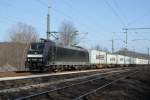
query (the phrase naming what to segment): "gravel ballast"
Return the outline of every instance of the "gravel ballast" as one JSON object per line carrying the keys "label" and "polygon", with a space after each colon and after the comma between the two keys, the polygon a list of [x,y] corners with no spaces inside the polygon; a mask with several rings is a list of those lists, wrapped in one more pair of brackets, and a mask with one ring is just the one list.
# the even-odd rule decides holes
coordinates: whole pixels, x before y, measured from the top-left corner
{"label": "gravel ballast", "polygon": [[90,100],[150,100],[150,70],[143,70],[139,72],[134,75],[127,78],[119,81],[106,88],[102,90],[97,92],[97,93],[93,95],[88,98]]}

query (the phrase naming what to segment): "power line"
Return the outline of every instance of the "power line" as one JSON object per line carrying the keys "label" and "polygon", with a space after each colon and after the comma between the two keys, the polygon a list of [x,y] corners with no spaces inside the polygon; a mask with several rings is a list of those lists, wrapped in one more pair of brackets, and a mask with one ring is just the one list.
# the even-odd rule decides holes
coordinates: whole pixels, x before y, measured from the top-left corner
{"label": "power line", "polygon": [[[65,13],[55,8],[51,7],[52,10],[59,14],[64,16],[66,18],[71,21],[72,19],[73,21],[73,18]],[[41,4],[41,5],[45,7],[46,5],[47,7],[46,3],[40,0],[34,0],[36,1]],[[77,21],[77,18],[76,21],[77,22],[79,22],[79,23],[83,25],[80,25],[86,27],[86,29],[89,29],[89,26],[88,28],[86,24],[83,24],[79,21]],[[67,3],[67,1],[65,1],[65,4],[69,4],[67,5],[72,6],[71,4]],[[73,7],[70,8],[73,9]],[[90,26],[90,28],[91,28],[91,27]]]}
{"label": "power line", "polygon": [[[52,10],[61,15],[65,17],[66,18],[68,18],[66,19],[70,21],[74,20],[74,18],[60,10],[56,8],[52,7],[51,8]],[[79,25],[85,28],[85,30],[90,29],[93,33],[97,33],[98,32],[94,29],[92,28],[94,27],[89,27],[87,24],[83,23],[77,18],[76,18],[75,22]],[[44,2],[45,1],[40,0],[34,0],[39,3],[44,7],[48,5]],[[64,2],[64,4],[68,5],[68,7],[74,10],[73,5],[70,4],[72,3],[68,3],[68,2],[63,0]],[[80,12],[78,10],[75,11]],[[77,17],[77,16],[76,15],[76,17]],[[95,26],[95,23],[94,24]]]}
{"label": "power line", "polygon": [[[69,20],[73,20],[73,18],[65,13],[55,8],[51,7],[52,10],[61,15],[62,15]],[[40,0],[35,0],[43,6],[43,7],[47,7],[48,6],[45,2]]]}
{"label": "power line", "polygon": [[7,2],[6,1],[6,0],[5,1],[2,1],[0,2],[4,4],[8,7],[15,8],[17,7]]}
{"label": "power line", "polygon": [[[16,19],[12,19],[12,17],[8,17],[4,16],[6,17],[1,17],[1,20],[9,22],[15,23],[15,24],[19,22],[19,21],[14,20]],[[11,18],[11,19],[10,20],[10,18]]]}
{"label": "power line", "polygon": [[72,20],[74,19],[70,16],[59,10],[55,8],[52,8],[54,11],[68,18],[68,19]]}
{"label": "power line", "polygon": [[[0,16],[0,21],[3,23],[8,23],[8,22],[12,24],[17,25],[19,23],[28,23],[26,21],[21,19],[21,18],[15,16],[9,15],[4,15],[4,17],[2,16]],[[19,8],[14,5],[5,1],[6,2],[3,2],[6,8],[7,7],[17,9]],[[24,10],[23,13],[25,12],[29,12],[30,11]],[[30,24],[31,24],[31,23],[30,22]],[[37,26],[36,25],[36,27],[37,27]]]}
{"label": "power line", "polygon": [[127,24],[128,26],[141,20],[142,20],[149,15],[150,11],[149,9],[144,15],[142,15],[134,20],[132,21]]}
{"label": "power line", "polygon": [[123,11],[119,6],[117,1],[115,0],[113,0],[113,2],[117,10],[118,9],[120,11],[120,15],[127,21],[125,22],[128,22],[127,17]]}
{"label": "power line", "polygon": [[126,25],[122,19],[112,6],[111,6],[107,0],[104,0],[104,1],[106,4],[112,11],[116,17],[118,17],[119,20],[123,26],[127,26]]}
{"label": "power line", "polygon": [[48,5],[44,2],[40,0],[35,0],[38,2],[43,6],[45,7],[46,6],[47,8]]}
{"label": "power line", "polygon": [[[58,13],[59,13],[64,16],[70,19],[73,19],[71,18],[73,17],[69,16],[63,12],[55,8],[51,7],[52,10]],[[43,6],[46,7],[49,6],[44,2],[40,0],[35,0]]]}
{"label": "power line", "polygon": [[[80,14],[79,14],[80,10],[76,8],[74,8],[71,2],[72,1],[67,0],[63,0],[64,2],[64,4],[68,5],[69,9],[73,9],[72,10],[77,12],[78,14],[75,16],[76,17],[77,17],[76,20],[76,22],[80,23],[84,28],[85,26],[85,29],[88,29],[93,30],[91,31],[96,33],[98,32],[94,29],[92,28],[95,26],[91,27],[87,26],[87,24],[83,23],[82,24],[80,20],[78,20],[78,19],[77,15],[82,15]],[[96,23],[95,23],[92,25],[96,25]],[[97,26],[99,26],[98,24]]]}
{"label": "power line", "polygon": [[[15,18],[11,16],[6,16],[5,14],[5,17],[1,17],[1,19],[5,19],[4,20],[9,22],[10,21],[14,23],[23,22],[20,18],[15,16]],[[19,10],[17,9],[19,8],[14,5],[8,2],[4,1],[1,2],[7,7],[12,8]],[[29,11],[24,9],[23,10],[24,12],[22,13],[27,12],[29,13]],[[22,12],[22,9],[21,10]],[[17,20],[16,21],[16,19],[17,19]],[[19,21],[19,19],[20,19],[20,20]]]}
{"label": "power line", "polygon": [[[115,10],[109,3],[107,0],[104,0],[104,1],[112,11],[116,17],[118,17],[119,20],[124,27],[126,27],[126,25],[120,16]],[[128,38],[127,34],[127,30],[125,28],[125,32],[124,32],[126,36],[125,37],[126,49],[127,47],[127,42],[128,44],[127,38],[128,40],[127,36]]]}
{"label": "power line", "polygon": [[148,29],[149,31],[150,28],[148,27],[138,27],[134,28],[123,28],[123,30],[147,30]]}
{"label": "power line", "polygon": [[[63,0],[68,7],[69,5],[69,8],[74,9],[72,5],[69,1],[65,0]],[[77,10],[77,9],[76,8],[76,10]]]}
{"label": "power line", "polygon": [[24,9],[20,8],[22,9],[19,8],[19,9],[18,8],[18,7],[11,3],[6,1],[2,1],[4,5],[10,8],[13,8],[19,10],[21,10],[21,13],[28,12],[26,13],[30,13],[30,10]]}
{"label": "power line", "polygon": [[128,41],[128,30],[150,30],[150,28],[148,27],[137,27],[135,28],[123,28],[123,31],[124,29],[126,36],[126,40],[125,38],[126,42],[126,47],[127,49]]}
{"label": "power line", "polygon": [[[13,19],[11,18],[13,17],[7,17],[9,16],[2,17],[1,15],[1,20],[9,22],[17,23],[17,21]],[[2,1],[3,4],[8,7],[15,8],[17,8],[15,6],[5,1]],[[16,19],[18,19],[17,17]]]}

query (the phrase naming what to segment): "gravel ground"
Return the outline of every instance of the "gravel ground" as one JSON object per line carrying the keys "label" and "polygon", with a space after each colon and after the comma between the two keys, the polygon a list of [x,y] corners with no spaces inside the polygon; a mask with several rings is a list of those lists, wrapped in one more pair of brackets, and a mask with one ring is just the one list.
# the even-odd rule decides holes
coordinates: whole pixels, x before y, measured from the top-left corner
{"label": "gravel ground", "polygon": [[95,94],[89,97],[88,96],[88,100],[150,100],[150,70],[143,70],[141,71],[136,74],[132,76],[127,78],[128,79],[121,80],[106,88],[101,91],[99,91]]}
{"label": "gravel ground", "polygon": [[[93,88],[100,87],[98,86],[105,83],[105,79],[102,79],[100,77],[102,77],[103,76],[101,71],[97,71],[99,72],[82,73],[79,73],[67,75],[60,75],[59,77],[55,77],[53,76],[52,78],[48,77],[47,79],[41,78],[43,79],[37,79],[33,81],[37,81],[36,80],[43,82],[49,81],[48,83],[42,84],[23,87],[18,88],[8,89],[1,90],[0,96],[0,100],[7,99],[13,99],[18,98],[22,96],[25,96],[40,92],[44,91],[51,90],[58,88],[63,87],[67,85],[67,86],[72,84],[77,83],[84,81],[89,81],[89,82],[74,89],[74,85],[72,88],[71,86],[71,92],[69,87],[68,92],[64,92],[65,88],[58,96],[57,92],[51,93],[49,94],[54,98],[50,100],[57,100],[63,100],[62,98],[63,96],[67,96],[67,98],[64,98],[64,100],[72,98],[75,98],[76,96],[80,96],[80,94],[87,93],[85,92],[90,91],[86,89],[89,87],[90,87],[91,91]],[[90,79],[95,79],[95,78],[100,78],[99,81],[92,82],[88,80]],[[44,98],[34,99],[35,100],[46,100],[44,99],[48,97],[42,97]],[[25,81],[23,83],[27,82],[29,84],[27,80],[23,80]],[[108,71],[109,75],[112,71]],[[86,77],[88,78],[83,78],[82,80],[82,77]],[[19,82],[19,83],[22,81],[18,81],[16,84]],[[75,94],[77,93],[78,95],[74,95],[75,92]],[[63,79],[61,83],[61,78]],[[61,93],[65,93],[64,95]],[[56,95],[57,93],[57,96],[53,96]],[[125,71],[125,70],[126,69],[122,70]],[[116,72],[115,70],[114,73]],[[13,85],[8,85],[11,86]],[[12,86],[15,87],[17,86]],[[65,94],[68,93],[67,95]],[[72,96],[74,97],[69,97]],[[57,98],[60,97],[59,99]],[[30,82],[32,82],[31,80]],[[90,75],[92,76],[89,76]],[[66,81],[67,80],[69,81]],[[63,82],[64,81],[66,82]],[[73,89],[75,90],[72,90]]]}
{"label": "gravel ground", "polygon": [[[83,100],[150,100],[150,76],[150,69],[146,68],[148,69],[144,70],[141,69],[141,71],[123,80],[121,80],[102,90],[96,92],[96,93],[86,97],[87,98],[83,98]],[[85,90],[81,88],[87,87],[85,88],[93,88],[89,86],[88,85],[87,83],[86,85],[78,87],[80,88],[78,89],[77,87],[76,89],[81,91],[75,91],[77,90],[70,88],[72,89],[68,89],[68,92],[62,92],[56,91],[58,92],[51,93],[42,98],[40,97],[37,99],[32,99],[35,100],[49,100],[49,99],[53,100],[55,99],[51,97],[55,97],[58,98],[54,100],[71,100],[70,97],[69,93],[73,94],[75,93],[79,93],[80,95],[80,92],[82,93]],[[24,96],[22,95],[32,94],[32,91],[34,95],[34,91],[38,92],[47,90],[48,88],[48,90],[52,88],[57,88],[59,87],[59,84],[58,85],[56,83],[56,86],[51,85],[47,87],[47,85],[44,89],[44,87],[31,88],[30,92],[28,91],[22,91],[21,95]],[[7,96],[10,97],[11,95],[12,99],[14,95],[16,98],[18,94],[17,91],[11,94],[10,92],[10,96],[7,92]],[[98,86],[97,85],[93,85],[96,83],[92,82],[93,86]],[[6,96],[6,94],[1,94],[1,96]],[[100,83],[102,82],[98,83],[98,84],[102,84]],[[69,84],[71,83],[69,82],[68,82]],[[61,85],[63,85],[64,84],[60,84]],[[74,96],[76,97],[77,96],[73,95]],[[69,98],[64,98],[67,97]],[[75,88],[74,86],[73,88]],[[80,76],[81,78],[81,75]],[[109,80],[109,77],[108,78]],[[67,93],[69,94],[66,94]]]}

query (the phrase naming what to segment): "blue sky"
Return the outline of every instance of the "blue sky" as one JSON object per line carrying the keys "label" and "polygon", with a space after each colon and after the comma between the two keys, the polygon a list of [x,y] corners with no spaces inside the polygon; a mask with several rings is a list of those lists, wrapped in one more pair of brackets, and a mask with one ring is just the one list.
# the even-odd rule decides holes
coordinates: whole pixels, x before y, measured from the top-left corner
{"label": "blue sky", "polygon": [[[115,49],[116,50],[117,50],[125,46],[126,45],[122,42],[125,40],[125,34],[124,34],[122,29],[126,26],[130,28],[131,27],[150,27],[150,19],[149,21],[150,15],[150,1],[148,0],[1,0],[0,3],[0,41],[2,42],[7,40],[8,38],[8,30],[18,22],[21,22],[34,26],[37,30],[41,38],[42,37],[46,37],[46,22],[47,6],[51,5],[52,9],[50,10],[51,18],[51,30],[53,30],[57,31],[62,21],[67,20],[73,23],[76,28],[79,32],[80,33],[84,33],[88,32],[88,33],[83,41],[80,45],[89,48],[98,44],[102,47],[109,48],[107,49],[111,50],[111,44],[110,40],[113,38],[116,39],[114,43]],[[131,50],[139,51],[145,53],[147,53],[147,48],[150,47],[150,41],[147,40],[150,39],[150,30],[131,30],[133,31],[128,31],[128,48]],[[146,39],[143,41],[144,40],[135,41],[131,41],[135,39]]]}

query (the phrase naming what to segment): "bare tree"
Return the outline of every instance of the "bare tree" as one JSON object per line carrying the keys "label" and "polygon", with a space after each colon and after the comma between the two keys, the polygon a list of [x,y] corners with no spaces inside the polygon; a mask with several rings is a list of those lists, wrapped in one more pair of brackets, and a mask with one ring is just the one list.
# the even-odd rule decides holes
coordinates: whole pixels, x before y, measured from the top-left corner
{"label": "bare tree", "polygon": [[58,37],[59,37],[58,43],[64,46],[68,46],[73,45],[77,43],[77,38],[78,36],[77,31],[73,24],[71,22],[67,21],[63,21],[61,24],[60,29],[59,28],[60,33]]}
{"label": "bare tree", "polygon": [[[22,50],[22,47],[20,46],[15,47],[13,46],[15,49],[12,50],[16,53],[13,53],[17,56],[15,58],[17,59],[15,60],[19,62],[16,62],[16,66],[21,66],[18,68],[23,69],[25,59],[28,48],[31,42],[36,42],[38,39],[38,35],[35,28],[33,26],[25,24],[26,23],[17,23],[16,25],[11,27],[8,31],[9,35],[8,35],[11,42],[17,42],[12,44],[16,44],[16,46],[18,42],[20,45],[25,45],[25,46]],[[18,53],[22,52],[21,53],[21,54]]]}
{"label": "bare tree", "polygon": [[102,51],[107,52],[109,52],[107,48],[103,48],[99,45],[98,44],[93,47],[91,48],[93,49]]}
{"label": "bare tree", "polygon": [[12,27],[9,31],[9,37],[10,41],[14,42],[27,43],[34,42],[38,40],[38,35],[34,27],[33,26],[22,23],[18,23],[14,26],[12,26]]}

